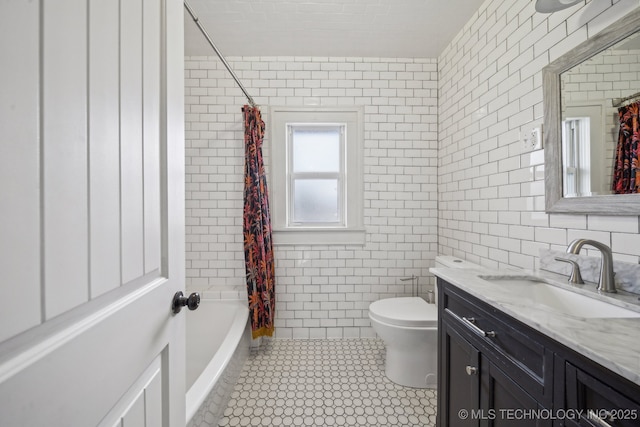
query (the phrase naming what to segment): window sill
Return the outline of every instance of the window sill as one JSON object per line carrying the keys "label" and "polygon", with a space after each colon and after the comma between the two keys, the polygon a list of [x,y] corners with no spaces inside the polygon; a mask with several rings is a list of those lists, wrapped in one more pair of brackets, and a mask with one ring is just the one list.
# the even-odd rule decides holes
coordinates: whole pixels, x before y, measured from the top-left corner
{"label": "window sill", "polygon": [[273,229],[273,244],[278,245],[365,245],[365,229],[348,228],[344,229],[312,228],[291,228],[287,229]]}

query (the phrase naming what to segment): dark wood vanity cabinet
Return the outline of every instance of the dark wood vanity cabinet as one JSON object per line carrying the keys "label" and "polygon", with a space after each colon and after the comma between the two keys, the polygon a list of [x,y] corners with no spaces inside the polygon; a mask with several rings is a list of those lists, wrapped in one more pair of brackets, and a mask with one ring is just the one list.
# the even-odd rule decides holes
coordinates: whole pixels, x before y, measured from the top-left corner
{"label": "dark wood vanity cabinet", "polygon": [[[510,418],[516,419],[516,414],[501,413],[499,409],[514,408],[523,408],[534,410],[539,408],[538,402],[512,379],[493,361],[491,356],[483,353],[460,333],[455,327],[444,325],[441,334],[443,341],[443,348],[440,354],[447,354],[447,358],[441,357],[443,363],[441,372],[447,380],[439,390],[439,405],[440,425],[460,427],[465,426],[477,426],[490,424],[495,426],[510,425]],[[538,426],[549,425],[533,419],[519,419],[517,426]]]}
{"label": "dark wood vanity cabinet", "polygon": [[439,393],[438,422],[440,426],[500,426],[504,425],[531,426],[551,426],[550,420],[541,420],[527,416],[552,405],[550,379],[553,366],[553,356],[536,337],[524,334],[504,321],[499,313],[452,286],[439,281]]}
{"label": "dark wood vanity cabinet", "polygon": [[[438,427],[477,426],[585,426],[596,427],[619,426],[640,426],[640,387],[611,372],[443,280],[438,279],[439,321]],[[611,415],[625,415],[624,419],[607,418],[606,408]],[[604,418],[600,421],[595,417],[599,415]],[[598,413],[589,413],[590,408]]]}

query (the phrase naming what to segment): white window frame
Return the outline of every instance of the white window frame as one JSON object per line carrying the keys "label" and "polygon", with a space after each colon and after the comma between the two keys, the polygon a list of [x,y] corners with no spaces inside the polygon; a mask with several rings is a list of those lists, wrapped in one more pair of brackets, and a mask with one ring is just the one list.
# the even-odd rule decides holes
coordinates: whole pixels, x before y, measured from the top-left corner
{"label": "white window frame", "polygon": [[[271,148],[270,169],[270,205],[274,245],[329,244],[354,244],[363,245],[365,241],[364,219],[363,146],[364,128],[363,121],[364,113],[362,108],[326,107],[270,107],[270,144]],[[341,160],[343,164],[340,177],[344,183],[339,193],[339,209],[343,211],[341,220],[335,223],[296,223],[292,221],[292,206],[291,187],[293,177],[291,171],[291,144],[289,132],[292,125],[303,127],[317,125],[340,125],[344,130],[341,140]]]}

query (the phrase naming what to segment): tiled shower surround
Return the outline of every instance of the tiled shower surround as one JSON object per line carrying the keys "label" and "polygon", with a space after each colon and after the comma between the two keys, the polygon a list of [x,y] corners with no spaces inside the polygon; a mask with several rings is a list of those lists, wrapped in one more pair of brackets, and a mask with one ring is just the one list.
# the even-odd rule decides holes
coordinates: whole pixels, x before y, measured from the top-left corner
{"label": "tiled shower surround", "polygon": [[[420,277],[421,296],[434,281],[428,272],[437,253],[459,256],[484,266],[537,268],[540,249],[564,250],[573,238],[592,238],[611,245],[616,260],[638,264],[640,256],[639,216],[549,215],[544,213],[544,151],[523,152],[520,134],[543,122],[541,68],[637,7],[638,0],[591,0],[554,14],[536,14],[533,0],[487,0],[438,58],[408,59],[289,57],[259,57],[227,58],[248,90],[262,107],[269,127],[269,106],[342,105],[365,107],[364,175],[366,244],[362,246],[279,246],[275,248],[277,272],[277,333],[280,338],[373,337],[366,314],[369,303],[380,298],[411,294],[411,285],[398,279],[414,274]],[[186,59],[187,161],[187,265],[188,287],[225,295],[242,294],[243,258],[241,233],[243,152],[240,107],[247,101],[216,57],[191,57]],[[270,143],[268,130],[264,149],[268,160]]]}
{"label": "tiled shower surround", "polygon": [[[430,281],[428,268],[432,266],[437,247],[437,61],[432,59],[257,57],[253,58],[228,58],[231,65],[262,109],[267,131],[263,149],[269,169],[269,106],[302,106],[319,104],[323,106],[364,106],[364,222],[366,230],[366,245],[279,246],[275,247],[277,288],[276,333],[278,338],[319,338],[372,337],[367,310],[369,304],[377,299],[412,294],[412,282],[400,282],[401,278],[416,275],[423,296]],[[242,240],[243,136],[240,108],[246,101],[218,59],[213,57],[191,57],[186,59],[187,169],[187,272],[189,288],[231,294],[234,286],[242,288],[245,272]]]}

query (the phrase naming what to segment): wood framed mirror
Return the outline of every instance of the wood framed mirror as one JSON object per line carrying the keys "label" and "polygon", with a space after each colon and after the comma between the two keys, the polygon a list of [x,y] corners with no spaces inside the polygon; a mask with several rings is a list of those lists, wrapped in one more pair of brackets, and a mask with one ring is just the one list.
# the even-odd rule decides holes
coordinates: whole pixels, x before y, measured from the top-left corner
{"label": "wood framed mirror", "polygon": [[[547,213],[597,214],[614,215],[640,215],[640,194],[614,194],[611,190],[619,123],[613,116],[618,114],[616,105],[640,100],[640,9],[637,9],[557,59],[543,69],[545,168],[545,209]],[[598,161],[598,165],[580,166],[566,161],[580,156],[580,149],[570,149],[591,133],[603,136],[599,150],[587,155]],[[589,114],[579,107],[590,105],[601,106],[600,117],[592,121],[601,123],[603,129],[593,130],[589,124]],[[628,54],[630,72],[621,72],[612,65],[617,60],[611,55],[622,55],[622,51],[632,52]],[[605,170],[602,177],[593,178],[594,184],[590,184],[591,170]],[[606,65],[596,71],[595,63],[602,63]]]}

